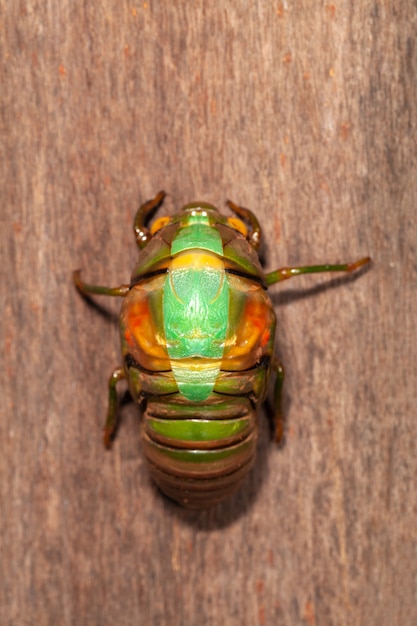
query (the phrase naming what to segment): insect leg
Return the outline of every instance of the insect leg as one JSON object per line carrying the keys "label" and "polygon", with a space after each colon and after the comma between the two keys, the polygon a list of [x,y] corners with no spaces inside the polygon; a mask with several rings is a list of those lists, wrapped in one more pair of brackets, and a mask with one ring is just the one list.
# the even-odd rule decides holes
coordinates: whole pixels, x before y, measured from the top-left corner
{"label": "insect leg", "polygon": [[239,206],[232,202],[233,201],[228,200],[226,204],[232,211],[245,220],[250,224],[252,229],[247,238],[248,238],[249,243],[253,246],[255,250],[259,248],[261,241],[262,233],[260,225],[256,217],[253,212],[248,209]]}
{"label": "insect leg", "polygon": [[107,416],[103,433],[103,438],[104,444],[107,449],[110,449],[118,424],[117,413],[117,408],[118,398],[116,386],[119,381],[125,379],[126,375],[124,369],[120,367],[115,368],[110,377],[108,385],[109,390],[108,407]]}
{"label": "insect leg", "polygon": [[272,368],[275,374],[274,395],[274,429],[275,439],[278,444],[281,441],[284,435],[284,429],[285,421],[282,409],[282,387],[284,382],[285,372],[283,366],[278,359],[275,358],[272,363]]}
{"label": "insect leg", "polygon": [[130,289],[129,285],[121,285],[118,287],[113,288],[102,286],[94,285],[90,285],[82,281],[80,277],[81,275],[81,270],[77,270],[73,272],[73,281],[76,287],[82,295],[88,295],[93,294],[97,295],[101,295],[116,296],[125,297]]}
{"label": "insect leg", "polygon": [[142,250],[151,238],[150,230],[143,225],[150,213],[160,205],[166,195],[164,191],[160,191],[153,199],[147,201],[140,206],[135,216],[133,228],[137,245]]}
{"label": "insect leg", "polygon": [[280,268],[267,274],[266,275],[266,281],[267,285],[271,285],[281,281],[289,279],[302,274],[330,272],[352,272],[366,265],[371,261],[370,257],[366,257],[352,263],[329,265],[331,264],[294,267],[286,267]]}

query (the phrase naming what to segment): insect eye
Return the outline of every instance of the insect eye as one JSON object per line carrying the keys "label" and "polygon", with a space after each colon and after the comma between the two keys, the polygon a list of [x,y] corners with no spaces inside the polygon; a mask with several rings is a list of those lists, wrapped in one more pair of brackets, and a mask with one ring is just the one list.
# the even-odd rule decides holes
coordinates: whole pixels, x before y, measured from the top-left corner
{"label": "insect eye", "polygon": [[164,217],[157,218],[152,224],[150,228],[151,235],[153,235],[158,231],[168,224],[171,220],[172,219],[168,216],[164,216]]}
{"label": "insect eye", "polygon": [[228,221],[229,226],[240,233],[246,238],[248,234],[247,228],[246,227],[244,223],[239,219],[235,217],[229,217],[227,221]]}

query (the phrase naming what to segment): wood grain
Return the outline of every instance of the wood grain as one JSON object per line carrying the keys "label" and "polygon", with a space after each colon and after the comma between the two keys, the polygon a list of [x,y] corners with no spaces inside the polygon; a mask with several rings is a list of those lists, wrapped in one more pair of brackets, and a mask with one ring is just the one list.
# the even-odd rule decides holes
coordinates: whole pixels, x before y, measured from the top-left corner
{"label": "wood grain", "polygon": [[[1,339],[4,358],[1,370],[0,469],[0,623],[9,626],[63,624],[92,625],[320,625],[407,626],[417,623],[417,451],[415,327],[416,311],[417,100],[416,5],[413,1],[316,2],[156,2],[42,3],[1,1],[0,49]],[[119,362],[116,302],[100,299],[90,307],[71,286],[71,270],[81,267],[86,280],[114,286],[127,281],[136,258],[131,224],[137,204],[165,188],[167,212],[200,198],[222,207],[226,197],[255,210],[265,231],[263,257],[269,270],[283,265],[350,261],[370,253],[374,261],[372,270],[353,277],[305,276],[272,290],[278,316],[277,352],[287,368],[284,401],[288,422],[286,445],[280,449],[271,443],[263,414],[257,465],[238,494],[209,512],[187,513],[168,501],[151,485],[139,446],[138,417],[133,404],[122,403],[123,422],[112,452],[104,452],[101,441],[108,375]]]}

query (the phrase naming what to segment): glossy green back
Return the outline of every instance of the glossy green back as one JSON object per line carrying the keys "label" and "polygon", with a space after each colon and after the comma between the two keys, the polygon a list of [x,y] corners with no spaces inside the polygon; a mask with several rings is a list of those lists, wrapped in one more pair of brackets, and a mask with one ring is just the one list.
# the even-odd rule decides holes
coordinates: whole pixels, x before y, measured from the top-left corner
{"label": "glossy green back", "polygon": [[206,212],[193,211],[178,230],[172,241],[171,252],[173,259],[163,290],[163,307],[164,329],[168,354],[171,360],[172,370],[180,391],[187,399],[196,402],[204,401],[211,393],[220,369],[220,364],[223,354],[228,324],[229,302],[229,288],[222,259],[223,245],[217,229],[212,225]]}

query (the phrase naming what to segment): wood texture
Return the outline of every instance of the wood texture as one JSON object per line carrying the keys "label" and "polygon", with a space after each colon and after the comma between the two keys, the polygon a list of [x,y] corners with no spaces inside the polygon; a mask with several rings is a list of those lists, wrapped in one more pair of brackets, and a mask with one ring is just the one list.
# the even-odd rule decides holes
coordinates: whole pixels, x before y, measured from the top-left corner
{"label": "wood texture", "polygon": [[[305,2],[121,2],[0,2],[0,95],[1,343],[2,347],[0,445],[0,623],[6,625],[220,625],[412,625],[417,623],[417,451],[415,327],[416,313],[417,100],[416,1]],[[108,376],[119,360],[116,318],[119,303],[101,298],[91,307],[76,294],[71,282],[71,270],[81,266],[86,280],[115,286],[128,280],[136,255],[131,225],[137,204],[163,188],[168,192],[167,211],[199,198],[221,206],[228,197],[255,210],[265,230],[264,258],[268,269],[288,264],[349,261],[370,253],[375,263],[370,271],[351,277],[305,276],[273,290],[279,321],[277,348],[287,370],[284,403],[289,424],[285,447],[272,445],[263,415],[257,466],[239,493],[215,509],[200,513],[185,512],[162,497],[150,483],[139,445],[137,411],[131,403],[122,404],[123,423],[112,452],[104,452],[101,439]]]}

